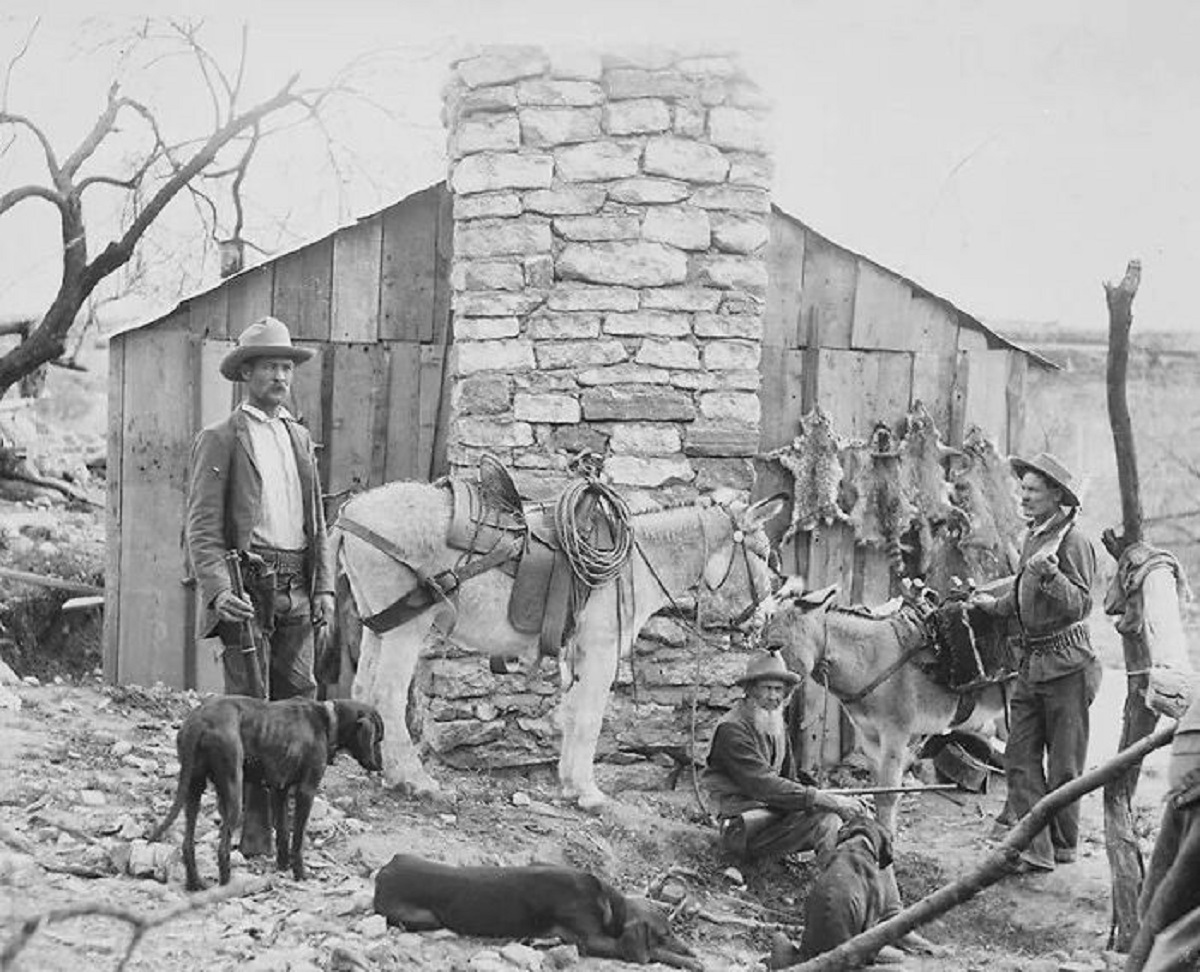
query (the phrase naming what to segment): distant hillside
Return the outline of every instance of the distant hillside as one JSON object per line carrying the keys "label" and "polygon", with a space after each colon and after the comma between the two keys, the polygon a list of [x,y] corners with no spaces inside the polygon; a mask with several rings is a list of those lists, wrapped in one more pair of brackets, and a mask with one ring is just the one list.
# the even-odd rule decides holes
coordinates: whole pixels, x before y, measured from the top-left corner
{"label": "distant hillside", "polygon": [[[1200,505],[1195,498],[1200,492],[1200,399],[1200,333],[1138,331],[1135,320],[1127,381],[1127,393],[1134,430],[1148,540],[1178,553],[1192,577],[1200,577]],[[1121,517],[1115,458],[1106,402],[1107,331],[1075,331],[1047,324],[994,322],[988,324],[1006,337],[1056,363],[1061,371],[1031,371],[1025,401],[1023,434],[1017,452],[1032,453],[1045,450],[1058,454],[1083,480],[1083,519],[1094,537],[1106,526],[1118,525]],[[1102,556],[1102,570],[1112,563]]]}

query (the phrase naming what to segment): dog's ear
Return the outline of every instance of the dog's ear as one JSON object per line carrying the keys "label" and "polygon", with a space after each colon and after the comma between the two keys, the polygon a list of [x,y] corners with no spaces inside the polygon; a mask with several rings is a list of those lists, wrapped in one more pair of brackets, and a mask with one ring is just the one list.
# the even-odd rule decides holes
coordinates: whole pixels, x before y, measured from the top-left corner
{"label": "dog's ear", "polygon": [[640,916],[636,916],[627,921],[623,932],[617,941],[617,951],[623,960],[635,964],[647,964],[650,959],[652,945],[650,927]]}
{"label": "dog's ear", "polygon": [[355,725],[355,757],[366,770],[382,770],[381,742],[383,737],[383,727],[381,718],[376,711],[369,709],[359,713]]}

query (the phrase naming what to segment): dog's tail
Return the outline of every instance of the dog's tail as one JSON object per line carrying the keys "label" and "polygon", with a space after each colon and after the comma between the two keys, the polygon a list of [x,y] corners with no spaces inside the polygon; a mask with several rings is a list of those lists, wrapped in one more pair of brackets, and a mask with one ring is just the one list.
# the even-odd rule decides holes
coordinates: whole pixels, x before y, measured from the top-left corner
{"label": "dog's tail", "polygon": [[147,839],[150,843],[159,841],[178,816],[186,801],[188,783],[192,774],[192,762],[196,747],[196,740],[191,738],[186,722],[177,739],[177,749],[180,765],[178,781],[174,801],[165,818],[149,835]]}

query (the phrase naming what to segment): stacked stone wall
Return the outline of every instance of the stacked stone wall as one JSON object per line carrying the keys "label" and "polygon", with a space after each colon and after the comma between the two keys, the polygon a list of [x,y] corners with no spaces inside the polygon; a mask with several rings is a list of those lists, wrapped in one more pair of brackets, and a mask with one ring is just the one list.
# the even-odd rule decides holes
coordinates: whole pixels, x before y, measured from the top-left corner
{"label": "stacked stone wall", "polygon": [[[445,99],[454,223],[452,392],[448,455],[452,470],[471,477],[483,452],[505,461],[525,497],[554,497],[568,479],[567,458],[579,448],[603,453],[607,477],[627,496],[674,503],[716,486],[749,490],[759,438],[759,380],[771,168],[764,141],[764,98],[730,57],[651,52],[605,55],[511,48],[489,50],[455,65]],[[703,753],[714,717],[732,702],[745,654],[707,647],[675,619],[654,618],[620,667],[597,757],[607,761],[611,789],[662,784],[679,761],[690,762],[693,739]],[[421,667],[422,737],[444,761],[463,768],[529,767],[553,762],[560,739],[552,713],[560,698],[557,668],[549,661],[538,671],[493,676],[485,660],[445,644]]]}
{"label": "stacked stone wall", "polygon": [[749,489],[759,430],[759,376],[771,168],[765,147],[763,97],[730,57],[658,53],[612,56],[508,48],[491,50],[456,64],[446,98],[454,221],[454,353],[449,450],[451,467],[471,470],[485,450],[508,462],[524,494],[536,499],[556,494],[566,479],[566,457],[582,447],[607,454],[606,473],[619,488],[686,493],[719,486]]}

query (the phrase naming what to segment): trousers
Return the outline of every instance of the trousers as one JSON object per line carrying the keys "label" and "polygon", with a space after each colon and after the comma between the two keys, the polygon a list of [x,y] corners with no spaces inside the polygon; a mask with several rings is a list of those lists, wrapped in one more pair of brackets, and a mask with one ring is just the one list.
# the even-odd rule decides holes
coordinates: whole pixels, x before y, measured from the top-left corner
{"label": "trousers", "polygon": [[[1098,691],[1102,673],[1099,663],[1094,661],[1082,670],[1044,682],[1033,682],[1022,675],[1016,681],[1010,700],[1010,730],[1005,749],[1005,764],[1008,793],[1006,807],[1017,821],[1049,792],[1078,777],[1085,769],[1090,729],[1089,708]],[[1074,851],[1078,845],[1080,808],[1077,801],[1057,813],[1021,856],[1030,864],[1041,869],[1054,869],[1056,851]]]}

